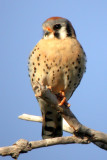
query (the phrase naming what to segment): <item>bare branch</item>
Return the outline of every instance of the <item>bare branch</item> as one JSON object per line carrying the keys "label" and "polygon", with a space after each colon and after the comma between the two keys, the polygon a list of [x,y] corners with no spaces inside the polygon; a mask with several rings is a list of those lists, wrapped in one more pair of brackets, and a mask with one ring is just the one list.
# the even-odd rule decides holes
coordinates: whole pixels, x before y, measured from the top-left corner
{"label": "bare branch", "polygon": [[[25,120],[38,122],[42,122],[42,117],[40,116],[36,116],[27,114],[23,114],[18,117],[19,118]],[[73,130],[63,118],[63,130],[72,134],[73,132]],[[100,142],[93,142],[94,144],[103,149],[107,150],[107,144]],[[95,136],[97,131],[98,133],[98,131],[93,130],[95,133],[94,132]],[[93,129],[89,129],[91,130]]]}
{"label": "bare branch", "polygon": [[[46,87],[41,85],[37,82],[38,83],[34,84],[34,89],[36,85],[35,93],[36,93],[37,96],[42,98],[49,103],[53,105],[53,106],[62,116],[67,122],[69,125],[73,130],[73,134],[78,137],[80,136],[84,137],[85,135],[88,139],[89,137],[89,140],[97,145],[102,148],[107,150],[107,134],[102,133],[104,132],[96,131],[85,126],[80,123],[75,116],[66,105],[60,106],[58,106],[58,101],[56,96]],[[39,88],[39,91],[38,93],[36,89]]]}
{"label": "bare branch", "polygon": [[[57,98],[48,88],[37,83],[38,84],[34,84],[35,95],[42,98],[53,106],[62,116],[65,120],[67,125],[66,125],[67,127],[63,129],[66,130],[68,132],[73,133],[73,136],[67,137],[60,137],[48,139],[38,141],[34,141],[28,142],[27,140],[23,140],[23,139],[17,141],[14,145],[6,147],[1,147],[0,150],[0,155],[5,156],[10,155],[14,158],[16,159],[19,155],[20,153],[24,153],[25,152],[30,151],[33,149],[43,147],[52,146],[50,145],[67,144],[78,143],[87,144],[91,142],[98,146],[99,147],[104,149],[107,150],[107,134],[102,133],[104,132],[96,131],[85,126],[80,123],[75,116],[66,105],[60,106],[58,106],[58,102]],[[42,118],[36,116],[36,121],[38,121],[38,122],[42,121]],[[36,93],[36,90],[40,91]],[[21,118],[21,117],[22,116],[18,117]],[[35,119],[34,116],[33,119]],[[28,120],[27,117],[26,120]]]}
{"label": "bare branch", "polygon": [[49,139],[42,140],[38,141],[32,141],[28,142],[27,140],[21,139],[16,142],[16,143],[11,146],[5,147],[1,147],[0,150],[0,155],[4,156],[8,156],[9,155],[13,157],[11,158],[16,158],[14,159],[18,158],[19,154],[21,153],[25,153],[32,150],[33,149],[44,147],[55,145],[62,144],[71,144],[75,143],[88,144],[89,142],[87,138],[88,137],[86,137],[82,139],[83,138],[78,138],[74,136],[69,136],[67,137],[60,137]]}
{"label": "bare branch", "polygon": [[[24,120],[37,122],[41,122],[42,124],[42,117],[40,116],[31,115],[27,114],[23,114],[21,115],[17,118]],[[66,132],[73,133],[73,129],[69,126],[67,122],[63,119],[63,130]]]}

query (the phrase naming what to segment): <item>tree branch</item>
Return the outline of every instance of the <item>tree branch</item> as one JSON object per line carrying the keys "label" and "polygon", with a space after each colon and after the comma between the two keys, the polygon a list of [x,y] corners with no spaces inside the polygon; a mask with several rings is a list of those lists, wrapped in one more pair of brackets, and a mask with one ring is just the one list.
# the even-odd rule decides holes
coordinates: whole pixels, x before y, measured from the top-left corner
{"label": "tree branch", "polygon": [[82,139],[83,138],[78,138],[74,136],[69,136],[67,137],[61,137],[53,138],[37,141],[32,141],[28,142],[27,140],[21,139],[16,142],[16,143],[11,146],[5,147],[1,147],[0,150],[0,155],[4,156],[8,156],[9,155],[13,157],[11,158],[16,158],[14,159],[18,158],[19,154],[21,153],[25,153],[32,150],[33,149],[44,147],[55,145],[62,144],[71,144],[75,143],[84,144],[88,144],[89,142],[87,138],[88,137],[86,137]]}
{"label": "tree branch", "polygon": [[[42,117],[40,116],[31,115],[27,114],[23,114],[21,115],[17,118],[24,120],[37,122],[41,122],[42,124]],[[73,129],[69,126],[67,122],[63,119],[63,130],[66,132],[73,133]]]}
{"label": "tree branch", "polygon": [[[17,118],[24,120],[33,121],[38,122],[42,122],[42,117],[40,116],[36,116],[27,114],[23,114],[21,115]],[[63,119],[63,129],[65,132],[69,132],[69,133],[73,134],[74,130],[69,126],[67,122]],[[99,147],[103,149],[107,150],[107,144],[106,143],[98,142],[91,142],[93,143]],[[95,135],[98,134],[97,132],[99,131],[92,130],[96,133],[95,134]],[[89,129],[91,130],[93,129]],[[100,133],[101,133],[100,131],[99,134]]]}
{"label": "tree branch", "polygon": [[82,137],[86,136],[90,141],[94,143],[98,146],[106,150],[107,150],[107,134],[102,133],[104,132],[96,131],[85,126],[81,124],[75,116],[70,110],[70,108],[65,105],[59,106],[58,105],[59,102],[58,101],[57,97],[52,93],[48,87],[41,85],[37,82],[33,87],[36,95],[39,98],[40,97],[44,99],[46,101],[51,104],[53,104],[53,106],[62,116],[67,122],[69,125],[73,130],[73,134],[78,137]]}
{"label": "tree branch", "polygon": [[[5,156],[10,155],[14,158],[16,159],[19,155],[20,153],[24,153],[33,149],[43,147],[52,146],[50,145],[67,144],[78,143],[87,144],[91,142],[98,146],[99,147],[104,149],[107,150],[107,134],[102,133],[104,132],[96,131],[85,126],[80,123],[75,116],[66,105],[60,106],[58,106],[58,102],[59,103],[57,98],[48,88],[37,83],[38,84],[34,84],[34,87],[35,93],[38,98],[40,97],[42,98],[49,103],[60,113],[67,123],[65,130],[68,132],[73,133],[73,136],[67,137],[60,137],[48,139],[38,141],[34,141],[28,142],[27,140],[23,140],[23,139],[17,141],[14,145],[6,147],[1,147],[0,150],[0,155]],[[36,116],[36,121],[43,121],[40,118],[37,120],[37,118]]]}

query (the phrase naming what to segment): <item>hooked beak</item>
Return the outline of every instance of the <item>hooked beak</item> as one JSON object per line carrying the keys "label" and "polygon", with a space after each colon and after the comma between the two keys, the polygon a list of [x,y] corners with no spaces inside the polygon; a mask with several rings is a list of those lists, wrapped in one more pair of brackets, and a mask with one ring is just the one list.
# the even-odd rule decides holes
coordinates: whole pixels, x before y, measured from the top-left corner
{"label": "hooked beak", "polygon": [[44,35],[47,36],[54,31],[49,27],[45,27],[44,30]]}
{"label": "hooked beak", "polygon": [[49,27],[45,27],[45,31],[52,32],[54,31]]}

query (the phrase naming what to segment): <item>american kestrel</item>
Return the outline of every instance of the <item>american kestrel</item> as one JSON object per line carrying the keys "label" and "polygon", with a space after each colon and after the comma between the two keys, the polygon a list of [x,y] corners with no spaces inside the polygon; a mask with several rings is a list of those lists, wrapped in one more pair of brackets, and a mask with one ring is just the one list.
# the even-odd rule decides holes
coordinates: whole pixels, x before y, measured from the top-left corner
{"label": "american kestrel", "polygon": [[[82,47],[78,41],[76,37],[75,31],[71,23],[67,19],[59,17],[51,17],[44,22],[42,27],[43,27],[44,34],[43,37],[34,48],[29,57],[29,73],[32,87],[34,87],[35,82],[38,82],[46,86],[51,86],[52,92],[57,96],[61,94],[62,92],[62,97],[64,97],[66,101],[67,102],[79,84],[85,71],[85,69],[86,57]],[[42,128],[42,135],[43,139],[54,137],[58,137],[62,136],[62,118],[60,114],[50,106],[47,102],[40,98],[37,98],[38,101],[40,106],[43,119]]]}

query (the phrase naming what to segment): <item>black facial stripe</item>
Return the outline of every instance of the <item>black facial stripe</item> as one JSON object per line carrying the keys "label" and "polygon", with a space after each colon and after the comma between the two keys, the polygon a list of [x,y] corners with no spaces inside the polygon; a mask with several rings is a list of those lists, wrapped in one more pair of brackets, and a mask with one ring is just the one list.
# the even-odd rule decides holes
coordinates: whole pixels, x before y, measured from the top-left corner
{"label": "black facial stripe", "polygon": [[55,31],[54,36],[59,39],[60,37],[60,35],[57,31],[56,33]]}
{"label": "black facial stripe", "polygon": [[73,31],[76,38],[76,35],[75,30],[73,30]]}
{"label": "black facial stripe", "polygon": [[68,22],[66,26],[67,36],[69,37],[73,36],[72,35],[71,27],[69,23]]}

